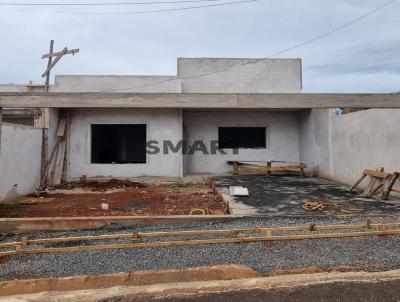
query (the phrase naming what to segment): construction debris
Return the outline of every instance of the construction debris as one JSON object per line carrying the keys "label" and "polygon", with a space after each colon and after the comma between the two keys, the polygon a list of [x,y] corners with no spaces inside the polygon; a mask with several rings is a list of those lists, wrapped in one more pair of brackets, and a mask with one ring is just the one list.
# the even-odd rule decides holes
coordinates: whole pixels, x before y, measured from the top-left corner
{"label": "construction debris", "polygon": [[247,188],[240,186],[230,186],[229,188],[230,196],[247,196],[245,197],[249,196],[249,193]]}
{"label": "construction debris", "polygon": [[337,204],[335,203],[323,201],[313,201],[309,202],[305,202],[302,206],[302,208],[308,211],[324,211],[327,207],[332,206],[337,206]]}

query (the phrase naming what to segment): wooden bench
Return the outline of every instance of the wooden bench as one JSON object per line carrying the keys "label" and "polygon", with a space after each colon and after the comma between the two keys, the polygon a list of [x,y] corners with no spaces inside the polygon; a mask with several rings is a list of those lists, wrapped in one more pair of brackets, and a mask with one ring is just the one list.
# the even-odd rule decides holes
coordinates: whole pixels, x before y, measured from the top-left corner
{"label": "wooden bench", "polygon": [[[304,162],[291,162],[276,160],[269,161],[227,161],[228,165],[233,165],[233,174],[272,174],[272,172],[277,171],[286,172],[295,170],[299,170],[300,177],[304,177],[305,175],[304,169],[307,168],[307,164]],[[287,165],[272,166],[273,163],[284,163]]]}

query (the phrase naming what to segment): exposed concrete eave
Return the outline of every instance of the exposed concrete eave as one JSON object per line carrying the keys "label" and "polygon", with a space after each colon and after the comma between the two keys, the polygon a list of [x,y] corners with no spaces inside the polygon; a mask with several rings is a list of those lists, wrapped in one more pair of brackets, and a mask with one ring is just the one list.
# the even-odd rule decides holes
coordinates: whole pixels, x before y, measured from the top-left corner
{"label": "exposed concrete eave", "polygon": [[343,107],[356,108],[360,107],[375,108],[400,108],[400,94],[369,94],[363,93],[351,94],[329,93],[208,93],[60,93],[54,92],[44,93],[10,92],[1,92],[0,97],[0,107],[23,108],[48,107],[53,108],[156,108],[231,109],[292,109],[325,108]]}

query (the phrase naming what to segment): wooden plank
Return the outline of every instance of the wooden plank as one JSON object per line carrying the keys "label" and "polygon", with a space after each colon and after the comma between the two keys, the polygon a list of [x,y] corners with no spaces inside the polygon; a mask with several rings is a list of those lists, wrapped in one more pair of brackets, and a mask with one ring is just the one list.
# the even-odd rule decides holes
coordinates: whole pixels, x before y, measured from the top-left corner
{"label": "wooden plank", "polygon": [[65,133],[66,128],[67,120],[66,118],[62,117],[59,122],[58,128],[57,131],[57,137],[63,137]]}
{"label": "wooden plank", "polygon": [[378,171],[367,169],[366,168],[363,173],[369,176],[370,176],[383,179],[386,178],[386,177],[392,175],[389,173]]}
{"label": "wooden plank", "polygon": [[55,165],[55,171],[54,176],[53,185],[58,185],[61,183],[61,179],[62,175],[64,161],[66,146],[66,141],[64,140],[62,140],[59,145],[56,162]]}
{"label": "wooden plank", "polygon": [[[13,242],[0,244],[0,248],[6,248],[13,247],[17,245],[35,244],[58,243],[63,242],[86,241],[116,239],[147,238],[170,237],[181,237],[205,235],[234,235],[248,233],[268,233],[305,231],[310,230],[310,226],[294,226],[292,227],[270,227],[266,228],[256,227],[252,228],[230,229],[206,230],[174,231],[150,232],[136,232],[116,234],[110,234],[87,236],[61,237],[52,238],[30,239],[26,238],[26,242]],[[342,230],[371,229],[394,228],[400,228],[400,223],[373,224],[370,219],[368,223],[356,225],[312,225],[312,231],[323,230]]]}
{"label": "wooden plank", "polygon": [[304,177],[306,176],[305,173],[305,168],[307,167],[304,163],[300,163],[300,177]]}
{"label": "wooden plank", "polygon": [[[369,196],[373,190],[376,183],[382,181],[383,179],[372,176],[370,176],[370,180],[366,188],[363,193],[365,195]],[[381,167],[375,171],[382,172],[384,171],[384,167]]]}
{"label": "wooden plank", "polygon": [[178,246],[194,245],[217,244],[222,244],[245,243],[265,241],[285,241],[294,240],[317,239],[339,238],[350,237],[373,236],[377,236],[400,235],[400,230],[384,230],[380,231],[374,231],[330,233],[292,235],[276,236],[250,237],[229,238],[219,239],[205,239],[187,240],[165,241],[138,243],[111,244],[109,245],[88,245],[68,247],[50,248],[16,249],[17,254],[54,253],[79,251],[102,250],[120,249],[133,248],[165,247]]}
{"label": "wooden plank", "polygon": [[272,174],[272,169],[271,171],[272,166],[272,162],[270,161],[268,162],[267,163],[267,174]]}
{"label": "wooden plank", "polygon": [[[42,75],[43,78],[46,77],[46,76],[50,71],[58,62],[66,53],[69,50],[67,49],[69,48],[65,47],[54,60],[47,68]],[[49,61],[51,58],[50,56]]]}
{"label": "wooden plank", "polygon": [[361,177],[358,179],[356,181],[348,190],[349,192],[355,189],[367,176],[368,175],[363,172]]}
{"label": "wooden plank", "polygon": [[371,197],[377,193],[380,189],[384,187],[385,184],[389,181],[391,177],[388,176],[386,179],[381,180],[379,184],[367,195],[367,197]]}
{"label": "wooden plank", "polygon": [[384,200],[388,200],[390,193],[395,183],[399,177],[400,174],[398,172],[394,172],[390,180],[387,188],[386,188],[382,194],[382,199]]}
{"label": "wooden plank", "polygon": [[[62,52],[52,52],[54,53],[50,53],[42,55],[42,59],[58,56],[62,54]],[[71,54],[73,55],[79,52],[79,49],[70,49],[65,52],[65,54]]]}

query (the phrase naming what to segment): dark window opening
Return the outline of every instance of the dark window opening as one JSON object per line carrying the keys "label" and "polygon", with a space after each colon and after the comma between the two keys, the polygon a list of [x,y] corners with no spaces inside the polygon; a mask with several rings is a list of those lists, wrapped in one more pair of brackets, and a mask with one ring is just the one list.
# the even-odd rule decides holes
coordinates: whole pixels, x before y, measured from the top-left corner
{"label": "dark window opening", "polygon": [[218,127],[218,136],[219,148],[223,149],[238,148],[266,148],[266,127]]}
{"label": "dark window opening", "polygon": [[98,163],[102,164],[111,163],[118,163],[122,164],[131,163],[146,163],[146,124],[111,124],[101,125],[97,124],[95,125],[91,125],[91,163]]}

